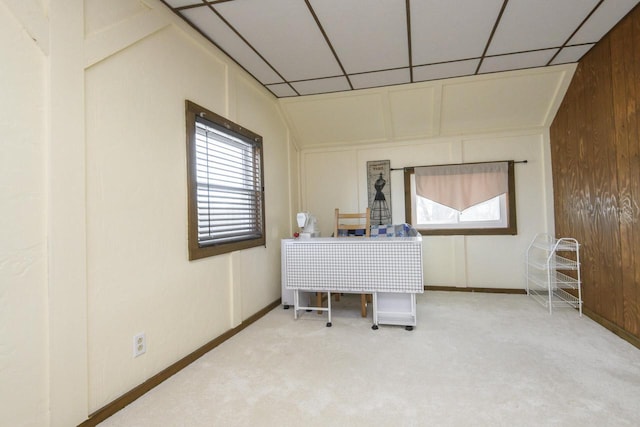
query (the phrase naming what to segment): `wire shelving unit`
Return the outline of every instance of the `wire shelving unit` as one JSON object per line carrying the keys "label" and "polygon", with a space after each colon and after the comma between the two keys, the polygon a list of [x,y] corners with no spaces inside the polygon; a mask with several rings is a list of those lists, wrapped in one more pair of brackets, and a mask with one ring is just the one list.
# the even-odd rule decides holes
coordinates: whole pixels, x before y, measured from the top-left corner
{"label": "wire shelving unit", "polygon": [[526,289],[528,295],[548,309],[551,315],[555,307],[569,306],[577,309],[582,317],[582,305],[579,244],[575,238],[561,238],[557,239],[544,232],[536,235],[528,247],[526,255]]}

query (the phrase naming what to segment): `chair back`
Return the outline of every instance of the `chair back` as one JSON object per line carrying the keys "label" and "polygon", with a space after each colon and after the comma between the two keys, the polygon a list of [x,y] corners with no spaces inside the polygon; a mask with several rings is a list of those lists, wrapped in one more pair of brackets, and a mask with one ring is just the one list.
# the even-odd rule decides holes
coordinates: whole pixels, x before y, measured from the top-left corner
{"label": "chair back", "polygon": [[[335,218],[334,237],[340,237],[342,234],[351,235],[362,237],[370,237],[370,208],[366,208],[365,213],[341,213],[337,207],[335,210]],[[345,230],[341,233],[340,230]]]}

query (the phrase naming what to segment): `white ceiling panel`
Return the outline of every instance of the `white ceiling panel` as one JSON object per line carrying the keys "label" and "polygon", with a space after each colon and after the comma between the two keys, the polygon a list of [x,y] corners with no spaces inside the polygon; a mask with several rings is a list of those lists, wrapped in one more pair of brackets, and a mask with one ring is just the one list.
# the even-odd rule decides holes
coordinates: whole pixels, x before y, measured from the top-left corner
{"label": "white ceiling panel", "polygon": [[407,28],[406,24],[407,20],[405,5],[405,0],[389,0],[374,2],[367,0],[310,0],[312,5],[342,64],[348,74],[404,67],[409,66]]}
{"label": "white ceiling panel", "polygon": [[200,29],[206,36],[215,41],[217,45],[230,55],[259,81],[263,84],[277,83],[283,81],[273,69],[267,64],[245,43],[219,19],[219,17],[209,10],[204,11],[200,10],[209,8],[194,8],[185,10],[183,13],[187,20]]}
{"label": "white ceiling panel", "polygon": [[300,95],[305,95],[325,93],[344,91],[349,90],[349,83],[345,77],[336,77],[330,78],[296,82],[290,83]]}
{"label": "white ceiling panel", "polygon": [[168,0],[164,1],[171,6],[176,8],[186,6],[199,4],[203,4],[201,0]]}
{"label": "white ceiling panel", "polygon": [[570,46],[563,48],[553,60],[550,65],[562,64],[576,62],[589,50],[594,46],[591,44],[586,44],[588,45]]}
{"label": "white ceiling panel", "polygon": [[616,0],[614,1],[605,1],[594,13],[590,18],[578,31],[570,40],[570,44],[595,43],[604,35],[640,1],[636,0]]}
{"label": "white ceiling panel", "polygon": [[448,78],[457,77],[475,74],[477,68],[480,61],[479,59],[472,59],[474,60],[459,61],[416,67],[414,69],[413,76],[415,82]]}
{"label": "white ceiling panel", "polygon": [[213,5],[235,29],[241,33],[248,42],[266,58],[270,64],[278,70],[280,74],[290,81],[336,76],[343,74],[315,21],[303,1],[279,0],[263,0],[259,1],[243,0],[235,0]]}
{"label": "white ceiling panel", "polygon": [[402,68],[404,69],[391,70],[361,74],[353,75],[349,76],[352,84],[355,89],[370,88],[374,87],[398,85],[398,84],[411,83],[409,68]]}
{"label": "white ceiling panel", "polygon": [[597,4],[599,0],[541,0],[537,1],[525,0],[509,0],[493,38],[487,54],[493,55],[562,46],[575,30],[589,14]]}
{"label": "white ceiling panel", "polygon": [[434,0],[420,1],[412,0],[411,5],[411,24],[413,65],[416,66],[448,61],[474,58],[482,55],[504,0],[459,0],[455,1],[447,0]]}
{"label": "white ceiling panel", "polygon": [[639,0],[160,0],[202,33],[278,97],[287,97],[388,86],[464,76],[576,62],[615,25],[630,12],[640,14]]}
{"label": "white ceiling panel", "polygon": [[487,73],[492,72],[513,70],[526,68],[543,67],[549,62],[558,49],[549,49],[547,50],[528,52],[517,54],[505,55],[492,57],[488,57],[484,59],[480,68],[479,73]]}
{"label": "white ceiling panel", "polygon": [[280,84],[268,85],[266,86],[272,93],[278,97],[290,97],[298,95],[291,87],[288,83],[281,83]]}

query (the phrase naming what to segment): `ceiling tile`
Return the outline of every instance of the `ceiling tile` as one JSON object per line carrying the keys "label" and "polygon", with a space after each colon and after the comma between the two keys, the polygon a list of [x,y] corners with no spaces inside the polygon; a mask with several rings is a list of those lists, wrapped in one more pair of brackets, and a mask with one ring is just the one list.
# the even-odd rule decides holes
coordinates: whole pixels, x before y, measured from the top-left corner
{"label": "ceiling tile", "polygon": [[274,0],[251,1],[247,0],[235,0],[213,5],[232,26],[241,33],[250,44],[261,53],[278,72],[288,81],[310,79],[341,75],[342,72],[314,19],[304,1]]}
{"label": "ceiling tile", "polygon": [[[160,0],[196,28],[278,97],[284,97],[387,86],[473,75],[482,63],[479,73],[486,73],[576,62],[624,16],[638,4],[639,0],[318,0]],[[99,30],[101,22],[111,22],[96,14],[93,29]],[[86,0],[90,6],[100,0]]]}
{"label": "ceiling tile", "polygon": [[279,83],[281,84],[268,85],[266,86],[275,96],[280,97],[286,97],[297,96],[297,93],[293,90],[289,84],[285,83]]}
{"label": "ceiling tile", "polygon": [[311,0],[311,4],[340,61],[348,74],[377,70],[405,67],[409,66],[405,0],[388,0],[381,2],[373,2],[369,0]]}
{"label": "ceiling tile", "polygon": [[598,0],[573,0],[551,1],[509,0],[487,52],[488,55],[493,55],[563,46],[565,42],[588,15],[598,2]]}
{"label": "ceiling tile", "polygon": [[487,73],[500,71],[504,71],[545,66],[559,49],[548,49],[545,50],[506,55],[492,57],[488,57],[484,59],[480,68],[479,73]]}
{"label": "ceiling tile", "polygon": [[636,0],[605,0],[598,8],[590,18],[570,40],[570,44],[595,43],[603,36],[640,1]]}
{"label": "ceiling tile", "polygon": [[480,61],[479,59],[474,59],[472,60],[449,62],[438,64],[416,67],[414,67],[413,78],[415,82],[449,78],[475,74],[475,72]]}
{"label": "ceiling tile", "polygon": [[348,82],[345,77],[336,77],[332,78],[329,78],[296,82],[290,83],[300,95],[304,95],[325,93],[350,90]]}
{"label": "ceiling tile", "polygon": [[403,69],[400,69],[383,71],[352,75],[349,76],[350,81],[355,89],[369,88],[373,87],[386,86],[408,83],[410,82],[410,75],[408,67]]}
{"label": "ceiling tile", "polygon": [[501,8],[503,0],[460,0],[456,1],[446,0],[438,0],[418,1],[414,0],[410,2],[411,10],[411,25],[413,66],[463,59],[481,57]]}
{"label": "ceiling tile", "polygon": [[198,4],[202,5],[202,1],[200,0],[161,0],[164,2],[175,8],[186,6],[194,5]]}
{"label": "ceiling tile", "polygon": [[232,31],[208,8],[195,8],[182,11],[183,16],[196,26],[208,37],[213,40],[237,62],[247,69],[251,74],[263,84],[276,83],[283,81],[263,60]]}
{"label": "ceiling tile", "polygon": [[567,63],[576,62],[588,51],[595,45],[593,44],[585,44],[587,45],[570,46],[563,48],[550,64],[550,65],[554,65]]}

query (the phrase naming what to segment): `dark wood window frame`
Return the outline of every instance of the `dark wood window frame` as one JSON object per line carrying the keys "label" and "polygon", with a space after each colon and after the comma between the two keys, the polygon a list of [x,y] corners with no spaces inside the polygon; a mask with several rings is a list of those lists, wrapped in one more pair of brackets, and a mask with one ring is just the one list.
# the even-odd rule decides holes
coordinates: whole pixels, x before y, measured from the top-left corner
{"label": "dark wood window frame", "polygon": [[[422,235],[517,235],[515,176],[514,167],[514,161],[508,161],[508,181],[507,206],[507,211],[508,223],[506,227],[494,228],[462,228],[440,229],[431,229],[417,228]],[[413,225],[414,222],[412,210],[412,199],[413,195],[411,189],[411,177],[415,172],[415,167],[408,167],[404,169],[405,212],[405,217],[408,223]]]}
{"label": "dark wood window frame", "polygon": [[[188,237],[189,259],[193,260],[260,246],[265,246],[266,241],[265,226],[265,208],[263,166],[263,149],[261,136],[235,123],[188,100],[185,103],[186,118],[188,211]],[[253,188],[247,192],[252,204],[251,208],[243,207],[246,211],[252,211],[250,231],[241,231],[241,235],[216,239],[216,231],[209,231],[207,241],[202,236],[203,223],[209,224],[209,229],[217,230],[221,228],[210,225],[213,221],[199,218],[198,205],[198,159],[196,151],[197,139],[197,127],[199,123],[202,130],[202,124],[222,132],[239,141],[246,147],[251,147],[250,165],[246,172],[251,175],[247,180]],[[209,208],[208,213],[215,212],[215,208]],[[204,199],[201,195],[201,207]],[[198,143],[202,144],[202,137]],[[199,170],[202,174],[202,165]],[[207,200],[211,203],[212,197]],[[201,192],[203,186],[201,182]]]}

